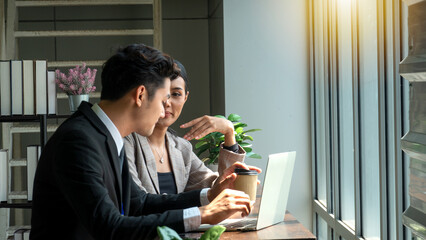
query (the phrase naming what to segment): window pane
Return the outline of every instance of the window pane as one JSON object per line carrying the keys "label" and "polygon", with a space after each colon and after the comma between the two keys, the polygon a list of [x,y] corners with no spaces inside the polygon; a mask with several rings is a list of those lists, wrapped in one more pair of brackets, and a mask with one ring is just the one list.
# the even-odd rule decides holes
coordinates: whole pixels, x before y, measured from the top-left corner
{"label": "window pane", "polygon": [[[398,229],[403,229],[399,226],[396,213],[399,211],[396,202],[397,195],[396,188],[396,165],[395,144],[400,143],[400,139],[396,138],[395,125],[395,107],[394,103],[395,95],[394,82],[399,80],[394,80],[394,66],[391,64],[386,64],[385,72],[386,71],[385,79],[386,85],[386,107],[387,115],[386,119],[387,123],[387,145],[386,143],[387,151],[387,155],[388,167],[387,171],[388,181],[388,216],[387,220],[388,232],[388,240],[396,240],[400,237],[397,236]],[[392,15],[393,7],[389,4],[385,4],[385,14],[386,18],[385,31],[386,43],[387,41],[385,52],[386,52],[385,59],[388,63],[394,62],[394,53],[393,48],[395,44],[393,36],[394,31],[392,21],[396,16]]]}
{"label": "window pane", "polygon": [[324,32],[323,28],[322,1],[314,1],[314,8],[318,9],[318,13],[315,17],[315,45],[316,43],[315,50],[315,91],[316,97],[315,101],[316,107],[316,127],[317,171],[317,199],[321,201],[326,207],[326,135],[326,112],[325,103],[326,99],[325,90],[326,84],[324,80],[324,65],[323,32]]}
{"label": "window pane", "polygon": [[339,144],[340,150],[340,165],[341,177],[340,181],[341,185],[340,191],[341,197],[341,219],[354,230],[355,209],[354,198],[354,168],[353,119],[353,101],[352,72],[352,45],[351,41],[352,37],[351,32],[351,1],[338,1],[338,37],[339,43],[338,41],[339,77],[339,106],[340,128],[340,140]]}
{"label": "window pane", "polygon": [[378,90],[377,40],[377,12],[376,1],[364,0],[359,0],[359,55],[360,91],[360,143],[361,151],[360,155],[361,165],[361,207],[362,231],[365,238],[378,238],[380,235],[380,216],[379,161],[379,145]]}
{"label": "window pane", "polygon": [[317,215],[318,227],[317,239],[320,240],[327,240],[327,224],[321,217]]}
{"label": "window pane", "polygon": [[[408,132],[409,130],[409,84],[408,80],[404,79],[402,84],[403,90],[403,96],[402,103],[404,112],[403,113],[403,124],[404,122],[403,130],[404,134]],[[404,172],[403,170],[404,177],[404,181],[405,185],[403,189],[404,189],[404,200],[405,206],[402,208],[406,209],[409,207],[410,203],[409,189],[410,175],[409,177],[410,172],[409,168],[410,164],[410,157],[404,151],[403,155],[404,163]],[[404,226],[405,232],[405,239],[412,239],[413,237],[410,229]]]}

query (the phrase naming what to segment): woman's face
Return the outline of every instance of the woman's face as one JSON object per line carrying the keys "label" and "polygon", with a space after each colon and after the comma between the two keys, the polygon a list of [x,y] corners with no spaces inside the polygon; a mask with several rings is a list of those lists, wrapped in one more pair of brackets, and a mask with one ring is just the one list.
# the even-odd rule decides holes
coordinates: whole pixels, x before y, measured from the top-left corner
{"label": "woman's face", "polygon": [[168,102],[165,107],[165,117],[158,120],[156,126],[168,127],[174,123],[179,117],[181,113],[183,107],[187,99],[189,92],[185,93],[185,83],[182,77],[179,77],[171,81],[170,88],[170,98]]}

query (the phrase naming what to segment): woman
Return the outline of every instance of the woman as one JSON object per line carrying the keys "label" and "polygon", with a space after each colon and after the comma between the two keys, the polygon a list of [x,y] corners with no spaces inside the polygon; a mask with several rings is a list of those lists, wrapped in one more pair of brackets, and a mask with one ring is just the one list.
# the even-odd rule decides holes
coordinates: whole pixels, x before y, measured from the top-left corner
{"label": "woman", "polygon": [[165,105],[165,117],[159,120],[156,125],[152,135],[148,137],[144,137],[136,133],[133,133],[125,138],[124,144],[130,171],[135,182],[140,188],[150,193],[161,194],[165,194],[178,193],[212,186],[214,182],[218,177],[218,173],[213,172],[193,153],[192,146],[189,140],[196,138],[200,138],[212,132],[222,132],[225,136],[224,144],[222,144],[218,160],[219,164],[219,173],[237,161],[243,161],[245,156],[245,152],[235,141],[233,124],[229,121],[225,119],[215,117],[207,116],[200,117],[180,126],[182,128],[187,128],[192,127],[190,131],[182,138],[175,135],[169,128],[179,117],[189,94],[187,87],[188,80],[185,69],[180,62],[175,61],[179,75],[172,79],[170,89],[171,97]]}

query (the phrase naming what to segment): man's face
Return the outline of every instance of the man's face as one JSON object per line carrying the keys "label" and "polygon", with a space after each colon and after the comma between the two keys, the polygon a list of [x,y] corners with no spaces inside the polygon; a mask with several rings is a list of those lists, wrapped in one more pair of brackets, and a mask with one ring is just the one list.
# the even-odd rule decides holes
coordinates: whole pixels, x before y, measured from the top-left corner
{"label": "man's face", "polygon": [[137,133],[143,136],[150,136],[152,133],[156,123],[160,118],[164,118],[165,114],[165,110],[164,107],[166,103],[170,97],[170,79],[166,77],[163,87],[159,87],[155,92],[154,96],[149,100],[145,98],[138,112],[139,126]]}

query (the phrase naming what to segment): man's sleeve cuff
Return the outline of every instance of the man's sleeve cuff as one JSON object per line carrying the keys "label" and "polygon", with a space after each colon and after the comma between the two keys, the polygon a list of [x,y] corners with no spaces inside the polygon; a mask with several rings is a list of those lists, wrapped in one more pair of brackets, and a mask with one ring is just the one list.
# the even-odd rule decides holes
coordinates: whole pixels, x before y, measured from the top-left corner
{"label": "man's sleeve cuff", "polygon": [[204,206],[209,204],[211,202],[208,199],[207,195],[208,191],[211,188],[205,188],[201,190],[200,195],[200,202],[201,206]]}
{"label": "man's sleeve cuff", "polygon": [[198,207],[191,207],[193,208],[188,208],[183,210],[183,217],[185,232],[193,231],[194,230],[198,229],[201,224],[201,215],[199,210]]}

